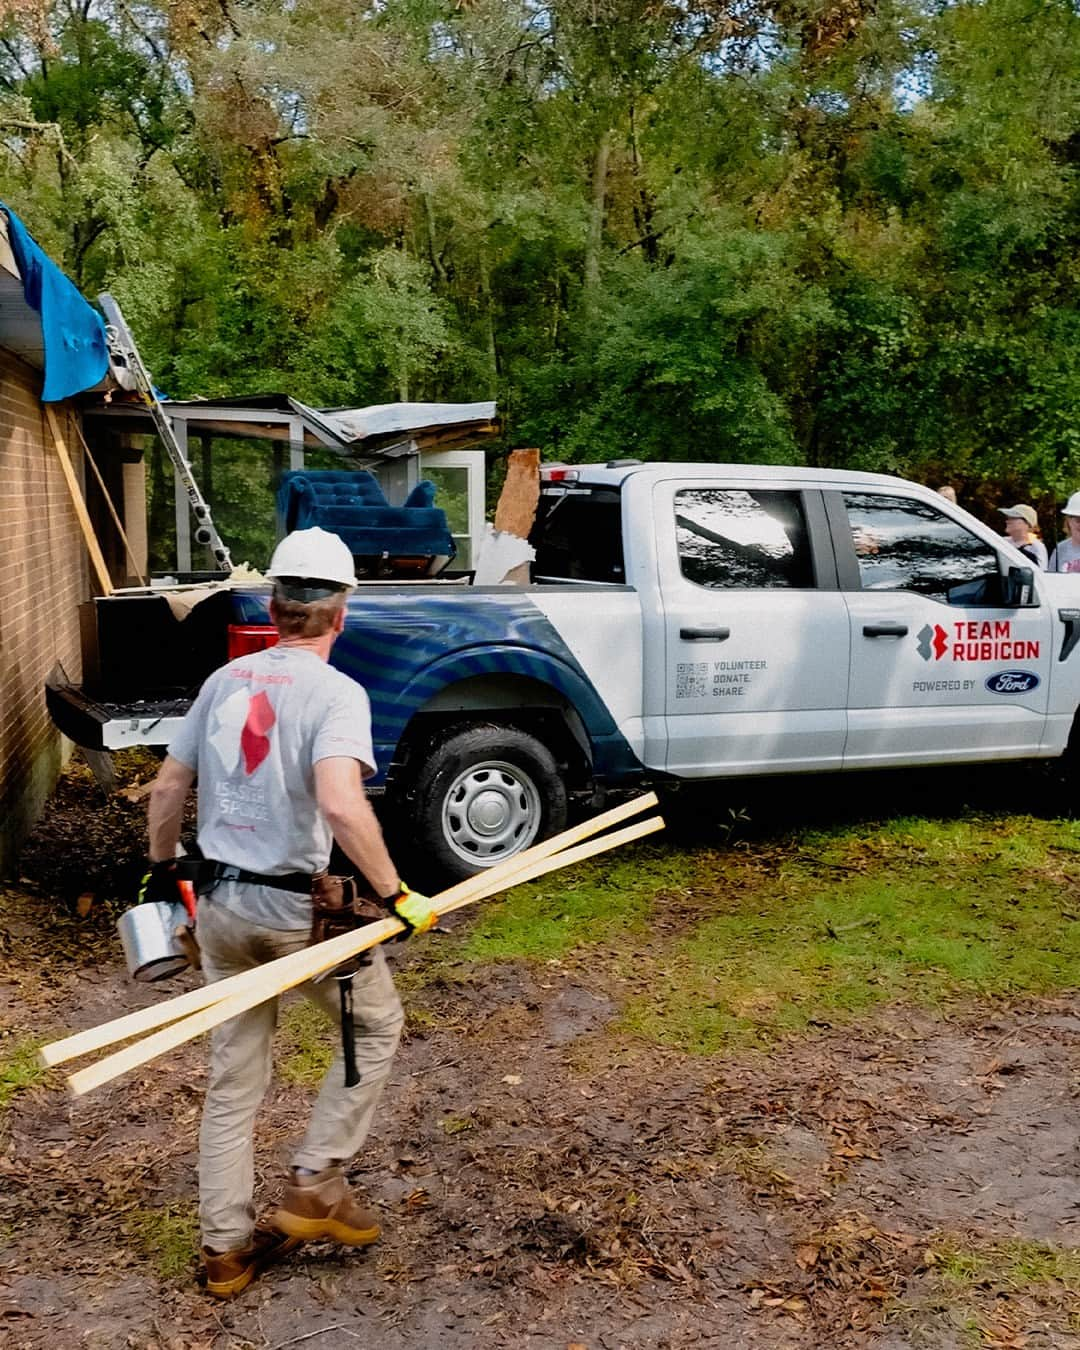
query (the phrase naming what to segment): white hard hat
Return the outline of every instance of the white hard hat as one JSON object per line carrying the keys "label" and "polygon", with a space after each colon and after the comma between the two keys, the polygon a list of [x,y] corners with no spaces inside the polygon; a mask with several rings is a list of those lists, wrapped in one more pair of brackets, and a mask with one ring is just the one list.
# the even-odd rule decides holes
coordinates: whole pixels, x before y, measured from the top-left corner
{"label": "white hard hat", "polygon": [[276,547],[266,573],[269,578],[292,578],[330,582],[342,586],[353,587],[357,585],[352,554],[340,536],[318,527],[312,527],[291,532]]}
{"label": "white hard hat", "polygon": [[1076,516],[1080,517],[1080,490],[1071,495],[1062,511],[1062,515]]}

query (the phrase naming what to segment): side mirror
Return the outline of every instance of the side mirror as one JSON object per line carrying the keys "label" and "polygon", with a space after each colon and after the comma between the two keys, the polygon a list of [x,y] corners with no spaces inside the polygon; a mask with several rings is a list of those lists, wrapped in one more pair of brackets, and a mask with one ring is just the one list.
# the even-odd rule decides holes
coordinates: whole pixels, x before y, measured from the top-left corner
{"label": "side mirror", "polygon": [[1031,604],[1034,596],[1034,572],[1032,568],[1014,566],[1010,565],[1002,581],[1002,607],[1015,608],[1023,607]]}

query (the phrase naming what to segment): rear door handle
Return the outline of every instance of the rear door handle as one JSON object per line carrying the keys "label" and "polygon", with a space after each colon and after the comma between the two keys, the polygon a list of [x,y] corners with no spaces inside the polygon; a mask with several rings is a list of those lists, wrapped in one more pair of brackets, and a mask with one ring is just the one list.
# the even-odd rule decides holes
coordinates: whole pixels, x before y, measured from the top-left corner
{"label": "rear door handle", "polygon": [[681,627],[680,632],[680,638],[689,641],[720,641],[727,640],[730,636],[730,627],[705,628],[693,627]]}
{"label": "rear door handle", "polygon": [[881,622],[863,625],[863,635],[869,637],[903,637],[907,635],[909,630],[907,625],[893,622]]}

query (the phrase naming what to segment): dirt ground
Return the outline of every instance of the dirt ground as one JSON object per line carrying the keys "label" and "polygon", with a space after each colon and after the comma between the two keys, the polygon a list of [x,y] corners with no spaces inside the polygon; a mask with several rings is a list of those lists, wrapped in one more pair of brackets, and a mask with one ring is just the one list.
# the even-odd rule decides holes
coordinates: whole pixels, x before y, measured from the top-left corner
{"label": "dirt ground", "polygon": [[[206,1068],[203,1042],[83,1099],[70,1101],[58,1074],[16,1092],[0,1115],[0,1344],[12,1347],[253,1350],[492,1346],[548,1350],[690,1347],[757,1350],[811,1347],[1079,1350],[1080,1316],[1075,1284],[1053,1269],[1020,1279],[1040,1251],[1080,1247],[1080,994],[928,1012],[887,1005],[848,1027],[819,1027],[768,1052],[694,1058],[611,1035],[616,999],[601,949],[586,962],[506,963],[428,983],[410,999],[410,1026],[368,1148],[352,1169],[352,1180],[384,1213],[384,1240],[363,1252],[307,1245],[228,1305],[209,1300],[197,1286],[192,1224],[198,1120]],[[108,922],[57,904],[43,927],[41,888],[4,890],[0,958],[0,1048],[96,1023],[162,996],[127,980]],[[271,1205],[313,1092],[303,1083],[275,1081],[257,1131],[259,1202]]]}

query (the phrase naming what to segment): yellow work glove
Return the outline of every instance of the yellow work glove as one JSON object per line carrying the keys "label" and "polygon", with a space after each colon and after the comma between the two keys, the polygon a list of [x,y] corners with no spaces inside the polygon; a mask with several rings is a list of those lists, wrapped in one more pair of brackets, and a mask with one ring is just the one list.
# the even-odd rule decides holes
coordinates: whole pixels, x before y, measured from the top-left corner
{"label": "yellow work glove", "polygon": [[137,894],[137,903],[174,902],[180,899],[179,878],[176,859],[168,859],[148,864],[148,869],[141,880]]}
{"label": "yellow work glove", "polygon": [[399,891],[395,896],[387,898],[384,902],[390,910],[406,927],[406,931],[402,938],[410,937],[415,933],[423,933],[437,925],[438,917],[429,898],[410,889],[402,882]]}

